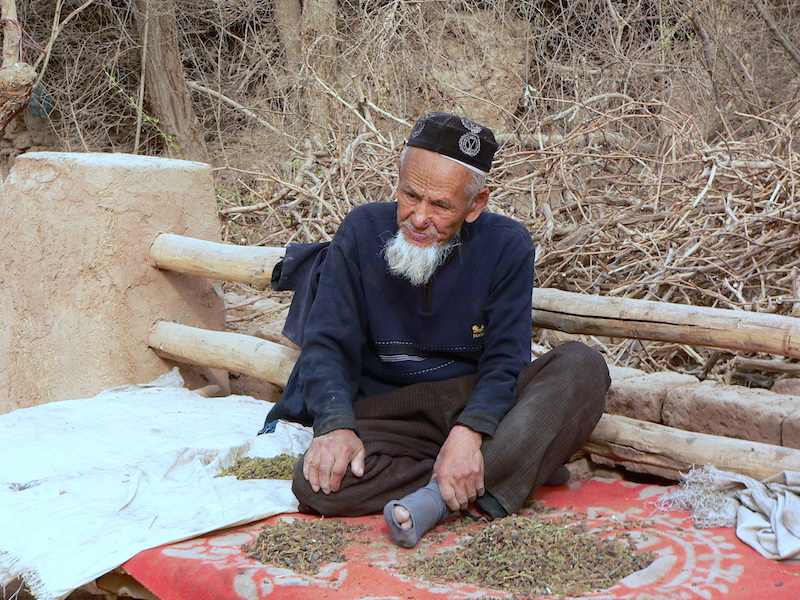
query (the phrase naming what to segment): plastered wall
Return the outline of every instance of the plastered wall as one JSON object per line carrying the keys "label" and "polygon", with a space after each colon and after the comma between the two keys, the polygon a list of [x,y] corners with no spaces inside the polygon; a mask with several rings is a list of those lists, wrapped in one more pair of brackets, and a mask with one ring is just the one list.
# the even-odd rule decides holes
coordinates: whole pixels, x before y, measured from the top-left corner
{"label": "plastered wall", "polygon": [[[149,382],[174,367],[151,352],[146,343],[148,331],[159,318],[211,329],[223,329],[224,306],[210,281],[157,270],[148,259],[149,246],[158,234],[167,232],[220,242],[211,169],[202,163],[119,154],[37,152],[20,155],[0,188],[0,412],[58,400],[89,397],[113,386]],[[203,378],[198,371],[186,370],[187,378]]]}

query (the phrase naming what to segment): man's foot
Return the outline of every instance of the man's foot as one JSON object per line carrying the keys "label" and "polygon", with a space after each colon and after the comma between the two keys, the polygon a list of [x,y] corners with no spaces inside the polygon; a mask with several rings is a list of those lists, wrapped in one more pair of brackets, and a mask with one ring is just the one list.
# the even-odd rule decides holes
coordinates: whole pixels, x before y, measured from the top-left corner
{"label": "man's foot", "polygon": [[399,525],[399,527],[405,530],[411,530],[413,527],[413,521],[411,516],[407,509],[403,506],[398,504],[393,507],[394,514],[393,512],[395,522]]}
{"label": "man's foot", "polygon": [[401,547],[410,548],[416,545],[423,535],[440,521],[447,517],[450,513],[441,495],[437,482],[433,481],[424,487],[408,495],[402,499],[390,501],[384,508],[384,517],[394,540]]}

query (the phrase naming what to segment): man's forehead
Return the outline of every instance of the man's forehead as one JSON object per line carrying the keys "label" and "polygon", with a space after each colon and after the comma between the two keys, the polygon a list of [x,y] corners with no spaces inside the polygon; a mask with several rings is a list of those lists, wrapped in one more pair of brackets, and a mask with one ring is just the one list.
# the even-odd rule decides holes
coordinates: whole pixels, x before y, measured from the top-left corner
{"label": "man's forehead", "polygon": [[408,147],[405,152],[405,156],[400,165],[399,175],[401,180],[424,178],[429,178],[433,180],[469,180],[475,171],[468,166],[437,153],[420,148]]}

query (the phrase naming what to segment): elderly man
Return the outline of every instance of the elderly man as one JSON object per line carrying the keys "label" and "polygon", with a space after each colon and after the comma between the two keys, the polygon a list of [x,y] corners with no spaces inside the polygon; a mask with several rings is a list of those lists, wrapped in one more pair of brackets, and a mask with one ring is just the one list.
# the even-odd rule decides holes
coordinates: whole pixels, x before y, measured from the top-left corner
{"label": "elderly man", "polygon": [[266,433],[281,418],[314,426],[314,439],[295,467],[293,487],[302,511],[331,516],[354,516],[382,512],[397,544],[410,548],[438,521],[475,501],[491,518],[515,513],[538,486],[570,477],[563,465],[583,444],[601,416],[610,377],[601,355],[577,342],[562,345],[531,363],[531,299],[535,252],[529,232],[514,220],[484,211],[489,193],[484,183],[497,147],[492,130],[452,114],[430,113],[416,123],[400,158],[396,202],[359,206],[346,217],[330,245],[290,246],[275,281],[278,289],[297,289],[285,333],[301,345],[301,354],[282,397],[267,416]]}

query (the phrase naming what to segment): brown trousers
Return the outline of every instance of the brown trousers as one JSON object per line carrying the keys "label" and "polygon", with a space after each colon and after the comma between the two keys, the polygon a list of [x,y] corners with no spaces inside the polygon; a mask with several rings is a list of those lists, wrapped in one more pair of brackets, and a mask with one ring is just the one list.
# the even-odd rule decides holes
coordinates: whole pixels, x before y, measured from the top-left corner
{"label": "brown trousers", "polygon": [[[569,342],[558,347],[532,362],[521,371],[517,381],[517,403],[501,422],[493,437],[483,442],[486,488],[510,514],[517,512],[529,496],[537,489],[584,444],[603,412],[610,380],[607,367],[600,354],[579,342]],[[357,402],[354,407],[360,434],[366,450],[365,474],[357,479],[348,469],[339,491],[330,494],[314,493],[302,473],[302,457],[295,466],[293,490],[302,507],[326,516],[357,516],[381,512],[386,503],[415,491],[429,482],[436,457],[450,430],[470,398],[476,379],[474,374],[444,381],[415,384]]]}

